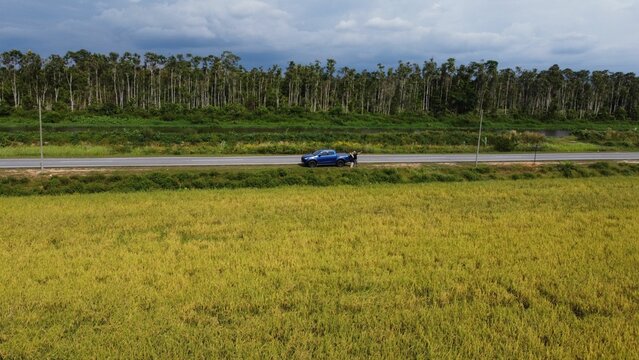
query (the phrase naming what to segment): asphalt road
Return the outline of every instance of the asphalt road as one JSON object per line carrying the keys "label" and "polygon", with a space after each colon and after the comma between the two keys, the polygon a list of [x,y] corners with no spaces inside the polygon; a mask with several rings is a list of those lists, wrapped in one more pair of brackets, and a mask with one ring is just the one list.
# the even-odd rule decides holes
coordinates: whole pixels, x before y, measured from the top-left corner
{"label": "asphalt road", "polygon": [[[95,168],[118,167],[168,167],[191,166],[239,166],[262,165],[292,165],[299,164],[301,156],[295,155],[275,155],[271,156],[245,156],[223,157],[137,157],[115,158],[45,158],[44,163],[45,168]],[[475,154],[405,154],[367,155],[360,155],[359,163],[452,163],[475,162]],[[639,160],[639,152],[605,152],[603,153],[537,153],[537,161],[592,161],[615,160]],[[525,154],[480,154],[479,162],[533,162],[533,153]],[[8,169],[27,168],[40,168],[40,159],[0,159],[0,168]]]}

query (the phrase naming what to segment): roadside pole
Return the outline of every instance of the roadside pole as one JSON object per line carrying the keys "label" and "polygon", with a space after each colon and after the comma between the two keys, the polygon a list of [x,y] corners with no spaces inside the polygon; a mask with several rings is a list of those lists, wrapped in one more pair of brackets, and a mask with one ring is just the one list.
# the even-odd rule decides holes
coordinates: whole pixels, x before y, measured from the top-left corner
{"label": "roadside pole", "polygon": [[42,172],[44,169],[43,145],[43,139],[42,118],[42,101],[43,99],[38,98],[39,119],[39,125],[40,145],[40,171]]}
{"label": "roadside pole", "polygon": [[482,129],[483,121],[483,110],[484,109],[480,110],[480,124],[478,138],[475,163],[475,169],[478,165],[478,157],[480,148],[481,138]]}
{"label": "roadside pole", "polygon": [[535,146],[534,159],[533,164],[536,164],[536,160],[537,154],[539,143],[536,143]]}

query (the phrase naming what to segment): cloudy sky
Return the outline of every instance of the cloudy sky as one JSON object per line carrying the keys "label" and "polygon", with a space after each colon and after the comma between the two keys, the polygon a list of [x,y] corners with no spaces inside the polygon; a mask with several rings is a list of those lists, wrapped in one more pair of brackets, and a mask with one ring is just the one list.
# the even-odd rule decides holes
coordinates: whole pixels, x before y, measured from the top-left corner
{"label": "cloudy sky", "polygon": [[544,68],[556,63],[563,67],[639,72],[639,0],[378,0],[162,0],[115,0],[103,1],[81,0],[0,0],[0,51],[16,48],[25,51],[30,49],[45,55],[83,48],[95,52],[151,51],[167,54],[191,52],[198,55],[216,54],[228,49],[240,56],[245,66],[269,66],[273,64],[285,64],[290,60],[306,63],[318,59],[335,58],[338,64],[371,69],[378,63],[393,65],[399,60],[421,62],[432,57],[439,61],[452,57],[463,63],[493,59],[505,67]]}

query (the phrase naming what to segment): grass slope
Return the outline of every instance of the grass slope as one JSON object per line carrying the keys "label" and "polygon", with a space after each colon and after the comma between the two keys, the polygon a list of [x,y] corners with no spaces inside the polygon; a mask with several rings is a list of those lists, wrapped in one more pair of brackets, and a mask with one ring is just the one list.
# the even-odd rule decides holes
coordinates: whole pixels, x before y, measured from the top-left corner
{"label": "grass slope", "polygon": [[338,185],[402,184],[411,183],[477,181],[488,180],[512,180],[542,178],[561,178],[616,176],[639,176],[639,163],[611,162],[579,163],[563,162],[556,164],[526,164],[482,165],[476,168],[472,165],[364,165],[353,168],[343,168],[331,167],[312,169],[299,166],[274,167],[270,166],[245,167],[187,168],[116,170],[101,169],[95,170],[51,170],[40,173],[36,170],[10,170],[0,171],[0,196],[15,196],[73,194],[109,192],[131,192],[164,190],[243,188],[269,188],[296,185],[308,185],[324,187],[332,187]]}
{"label": "grass slope", "polygon": [[[439,118],[406,114],[393,116],[346,114],[306,113],[297,114],[277,113],[231,115],[200,112],[143,117],[123,114],[108,116],[83,113],[60,113],[50,112],[44,118],[44,151],[46,157],[190,155],[249,154],[301,154],[321,148],[335,148],[341,151],[359,150],[368,153],[435,153],[472,152],[475,148],[480,119],[472,114],[460,116]],[[611,121],[552,119],[546,121],[530,118],[517,118],[502,116],[487,116],[483,124],[483,151],[532,151],[538,143],[538,151],[626,151],[639,149],[639,134],[636,121]],[[36,114],[25,112],[18,116],[0,117],[0,157],[39,157],[39,134]],[[559,130],[570,131],[570,137],[537,139],[526,130]],[[517,141],[505,147],[500,138],[510,130],[518,130]]]}
{"label": "grass slope", "polygon": [[213,190],[2,198],[0,204],[0,358],[193,358],[248,357],[471,358],[629,358],[637,356],[639,320],[639,184],[635,178],[603,178],[404,185],[341,186],[323,189],[304,187],[250,190]]}
{"label": "grass slope", "polygon": [[[305,112],[297,113],[278,112],[254,113],[231,113],[200,111],[193,111],[185,113],[144,114],[126,113],[106,115],[87,112],[62,112],[48,111],[43,114],[43,122],[51,127],[81,126],[94,127],[189,127],[254,128],[276,128],[317,129],[353,128],[376,129],[456,129],[463,128],[476,129],[480,119],[478,114],[451,115],[439,117],[421,114],[401,114],[391,115],[350,113],[346,114],[316,113]],[[506,130],[554,129],[563,130],[579,130],[584,128],[601,130],[612,129],[635,129],[639,124],[638,120],[602,119],[570,119],[559,116],[543,119],[524,116],[485,115],[484,120],[485,127]],[[0,127],[11,127],[38,126],[38,111],[21,111],[9,116],[0,116]]]}

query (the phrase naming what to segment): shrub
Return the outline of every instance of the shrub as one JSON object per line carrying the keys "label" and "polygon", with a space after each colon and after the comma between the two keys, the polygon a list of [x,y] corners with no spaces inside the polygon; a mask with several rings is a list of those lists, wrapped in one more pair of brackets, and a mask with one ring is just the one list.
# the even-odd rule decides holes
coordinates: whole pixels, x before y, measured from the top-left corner
{"label": "shrub", "polygon": [[262,116],[270,114],[270,112],[271,112],[269,108],[263,106],[259,106],[254,110],[254,114],[258,116]]}
{"label": "shrub", "polygon": [[574,177],[577,167],[574,163],[568,162],[562,162],[561,164],[557,165],[557,169],[564,177],[568,177],[569,178]]}
{"label": "shrub", "polygon": [[152,173],[148,175],[149,179],[163,189],[175,189],[179,188],[179,184],[176,179],[167,174],[161,173]]}
{"label": "shrub", "polygon": [[109,116],[118,114],[120,109],[114,104],[110,103],[105,103],[107,104],[97,105],[93,105],[88,109],[90,113]]}
{"label": "shrub", "polygon": [[465,180],[472,181],[476,181],[481,179],[480,175],[478,173],[471,170],[467,170],[462,172],[462,175]]}
{"label": "shrub", "polygon": [[515,174],[511,175],[511,179],[515,180],[526,179],[533,179],[537,177],[534,173],[526,172],[524,173]]}
{"label": "shrub", "polygon": [[286,109],[286,112],[291,115],[300,115],[304,113],[306,113],[306,109],[304,107],[298,106],[291,106]]}
{"label": "shrub", "polygon": [[518,137],[518,133],[515,131],[508,132],[497,135],[490,138],[490,143],[494,148],[496,150],[502,152],[509,152],[514,150],[519,142]]}
{"label": "shrub", "polygon": [[3,117],[10,116],[12,112],[12,107],[5,103],[1,103],[0,106],[0,117]]}
{"label": "shrub", "polygon": [[493,168],[489,166],[483,165],[485,166],[480,166],[473,169],[474,172],[480,174],[487,174],[493,172]]}
{"label": "shrub", "polygon": [[340,106],[335,106],[329,110],[329,114],[334,115],[340,115],[345,113],[343,108]]}
{"label": "shrub", "polygon": [[595,163],[590,165],[589,168],[595,170],[600,174],[606,176],[610,176],[615,174],[619,172],[620,169],[615,165],[609,162],[597,162]]}
{"label": "shrub", "polygon": [[520,134],[519,135],[519,141],[526,144],[533,144],[533,145],[542,143],[545,139],[545,138],[544,134],[535,132],[531,132],[527,131]]}
{"label": "shrub", "polygon": [[565,162],[558,165],[557,164],[557,168],[561,174],[565,177],[571,178],[576,177],[588,177],[597,174],[589,171],[587,167],[578,166],[570,162]]}
{"label": "shrub", "polygon": [[160,108],[160,113],[164,115],[164,114],[181,115],[185,113],[185,111],[184,107],[180,104],[165,103],[167,104],[163,104],[161,110]]}
{"label": "shrub", "polygon": [[48,123],[59,123],[64,122],[67,118],[68,117],[64,114],[53,111],[51,111],[43,114],[43,122]]}
{"label": "shrub", "polygon": [[447,174],[435,173],[433,176],[434,180],[440,182],[450,182],[461,181],[461,178],[457,176],[449,174]]}
{"label": "shrub", "polygon": [[223,110],[225,114],[229,115],[234,118],[236,118],[236,119],[248,114],[248,111],[245,106],[244,106],[240,104],[230,104],[225,106]]}

